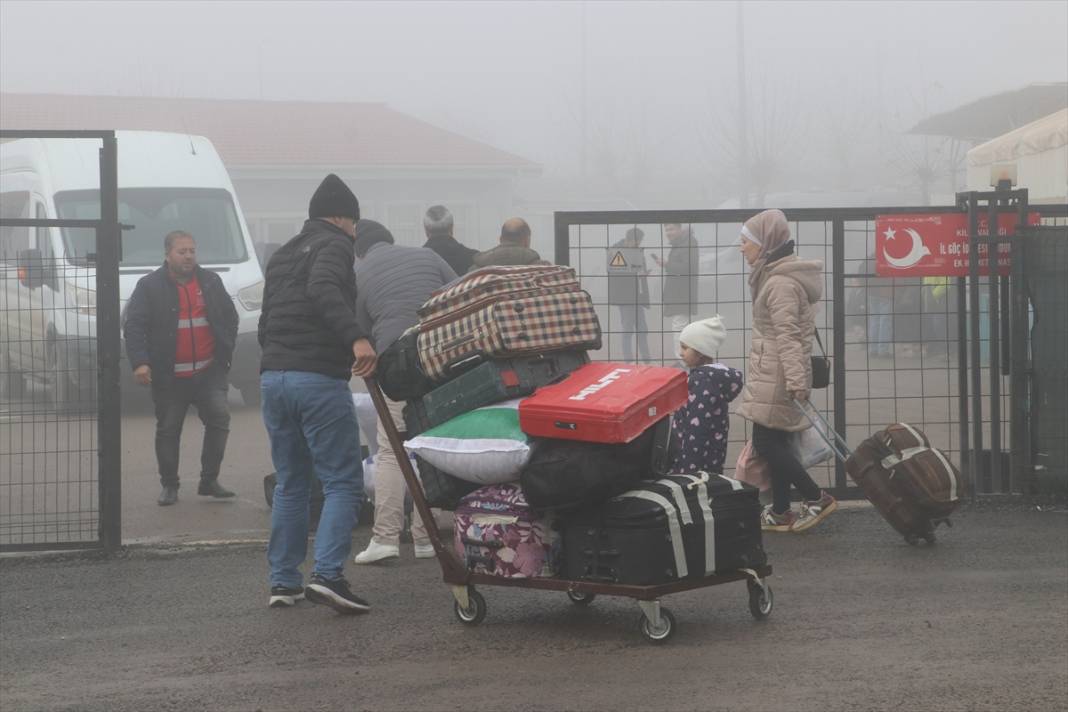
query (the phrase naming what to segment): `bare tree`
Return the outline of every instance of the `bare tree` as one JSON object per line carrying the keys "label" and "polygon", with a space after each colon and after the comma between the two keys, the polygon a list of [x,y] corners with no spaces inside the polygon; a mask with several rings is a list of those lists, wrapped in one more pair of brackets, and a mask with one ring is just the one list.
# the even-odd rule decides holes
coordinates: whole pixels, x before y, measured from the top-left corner
{"label": "bare tree", "polygon": [[734,175],[739,175],[747,168],[750,204],[763,205],[767,194],[777,187],[788,172],[788,168],[802,159],[806,152],[806,117],[800,110],[794,91],[784,86],[770,88],[766,79],[760,82],[760,91],[748,97],[748,121],[744,142],[737,129],[735,115],[736,107],[731,104],[717,104],[713,95],[711,113],[697,130],[709,160]]}

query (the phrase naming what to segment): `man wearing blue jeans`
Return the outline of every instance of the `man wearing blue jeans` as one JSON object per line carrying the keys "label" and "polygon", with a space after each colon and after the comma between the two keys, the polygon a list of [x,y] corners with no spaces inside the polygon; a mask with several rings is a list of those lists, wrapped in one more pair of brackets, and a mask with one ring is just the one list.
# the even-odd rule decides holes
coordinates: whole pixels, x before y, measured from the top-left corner
{"label": "man wearing blue jeans", "polygon": [[[277,473],[268,556],[271,589],[269,607],[293,606],[301,597],[345,613],[368,612],[370,604],[352,592],[342,572],[351,548],[351,538],[363,492],[358,423],[348,383],[351,376],[367,376],[373,372],[377,355],[355,319],[354,238],[360,208],[355,195],[335,174],[326,176],[309,203],[309,217],[300,233],[275,252],[267,266],[263,305],[260,320],[262,414],[271,442],[272,460]],[[299,568],[307,555],[310,483],[313,473],[323,485],[324,503],[315,540],[315,563],[308,586],[304,589]]]}

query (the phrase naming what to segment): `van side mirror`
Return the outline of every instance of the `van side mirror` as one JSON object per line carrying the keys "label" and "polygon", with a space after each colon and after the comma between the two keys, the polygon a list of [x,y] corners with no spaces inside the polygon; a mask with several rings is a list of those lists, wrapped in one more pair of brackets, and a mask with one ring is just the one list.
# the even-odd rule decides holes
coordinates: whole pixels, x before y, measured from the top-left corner
{"label": "van side mirror", "polygon": [[16,258],[18,277],[21,284],[28,289],[36,289],[45,284],[56,284],[55,264],[49,264],[42,258],[41,251],[36,248],[18,251]]}

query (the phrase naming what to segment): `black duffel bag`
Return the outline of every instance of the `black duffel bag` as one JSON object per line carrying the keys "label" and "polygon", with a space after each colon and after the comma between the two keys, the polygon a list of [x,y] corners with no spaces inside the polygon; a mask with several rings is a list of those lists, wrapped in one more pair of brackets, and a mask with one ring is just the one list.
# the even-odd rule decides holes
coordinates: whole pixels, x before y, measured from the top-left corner
{"label": "black duffel bag", "polygon": [[520,484],[527,501],[532,508],[567,511],[598,503],[634,487],[640,480],[654,478],[662,474],[654,470],[654,464],[663,454],[657,443],[670,435],[670,418],[665,418],[630,443],[620,444],[606,444],[542,438],[531,438],[532,456],[520,475]]}
{"label": "black duffel bag", "polygon": [[390,400],[400,402],[420,398],[434,389],[435,385],[426,375],[419,362],[417,342],[418,332],[413,330],[404,334],[379,355],[375,375],[383,392]]}

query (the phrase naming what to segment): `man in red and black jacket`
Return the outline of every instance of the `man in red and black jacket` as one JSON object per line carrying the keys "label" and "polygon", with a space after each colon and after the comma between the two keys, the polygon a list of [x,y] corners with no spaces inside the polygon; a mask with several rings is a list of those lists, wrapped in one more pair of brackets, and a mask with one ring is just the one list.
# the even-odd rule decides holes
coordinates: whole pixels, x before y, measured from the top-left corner
{"label": "man in red and black jacket", "polygon": [[199,495],[227,498],[235,494],[220,485],[218,479],[229,431],[230,417],[227,399],[229,372],[237,334],[238,314],[218,275],[197,265],[195,238],[183,231],[173,231],[164,238],[165,264],[139,280],[127,306],[124,328],[127,354],[137,383],[151,387],[157,421],[155,447],[162,487],[158,503],[162,507],[177,502],[179,449],[182,428],[189,405],[195,405],[205,429],[202,450]]}

